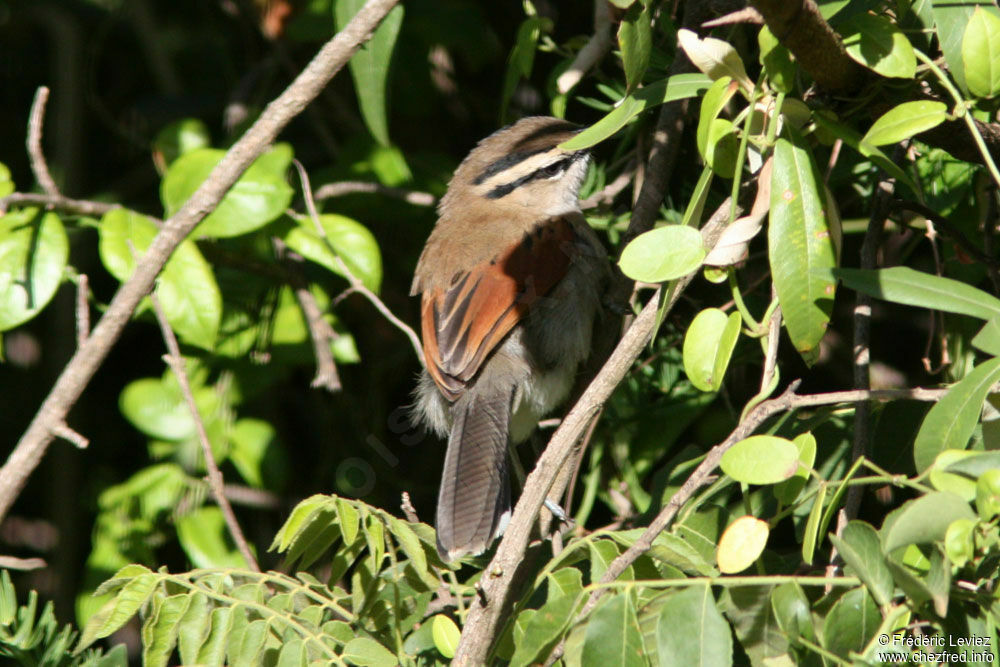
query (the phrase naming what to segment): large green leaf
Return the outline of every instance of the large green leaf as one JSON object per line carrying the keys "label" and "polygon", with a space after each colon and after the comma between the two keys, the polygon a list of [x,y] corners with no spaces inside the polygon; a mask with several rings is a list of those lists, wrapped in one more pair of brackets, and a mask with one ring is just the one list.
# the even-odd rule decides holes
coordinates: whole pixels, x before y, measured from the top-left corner
{"label": "large green leaf", "polygon": [[984,401],[991,388],[1000,378],[1000,358],[993,358],[977,366],[963,379],[951,387],[947,394],[931,408],[924,419],[914,442],[914,461],[917,469],[920,473],[931,466],[940,452],[950,449],[965,450],[979,420]]}
{"label": "large green leaf", "polygon": [[922,100],[902,103],[898,105],[878,118],[861,140],[875,146],[897,143],[936,126],[945,121],[947,117],[947,106],[943,102]]}
{"label": "large green leaf", "polygon": [[650,10],[646,3],[636,3],[631,6],[625,14],[620,23],[617,36],[622,58],[623,67],[629,92],[638,87],[649,63],[652,44],[652,30]]}
{"label": "large green leaf", "polygon": [[632,593],[628,592],[609,594],[591,615],[587,623],[583,651],[582,667],[606,667],[610,665],[619,665],[623,667],[640,667],[646,665],[643,650],[642,638]]}
{"label": "large green leaf", "polygon": [[624,274],[635,280],[652,283],[662,282],[675,279],[688,274],[697,269],[706,255],[706,251],[701,235],[697,229],[681,225],[666,225],[641,234],[631,241],[622,252],[619,264]]}
{"label": "large green leaf", "polygon": [[709,87],[711,80],[705,74],[676,74],[661,81],[646,86],[625,97],[614,109],[601,119],[569,140],[559,145],[562,150],[580,150],[594,145],[613,135],[635,117],[647,109],[668,102],[696,96]]}
{"label": "large green leaf", "polygon": [[861,11],[843,22],[844,45],[849,55],[859,63],[886,77],[913,78],[916,70],[916,57],[910,42],[898,27],[887,18]]}
{"label": "large green leaf", "polygon": [[831,607],[826,617],[823,628],[824,645],[829,651],[846,659],[851,651],[861,651],[881,625],[882,617],[877,607],[865,588],[861,587],[847,592]]}
{"label": "large green leaf", "polygon": [[706,585],[689,587],[669,596],[660,611],[657,632],[657,645],[658,663],[661,667],[703,665],[722,667],[732,664],[732,638],[729,626],[718,610],[710,587]]}
{"label": "large green leaf", "polygon": [[[395,6],[387,15],[368,41],[363,44],[348,62],[364,122],[377,141],[384,145],[390,144],[387,116],[388,97],[387,86],[390,62],[404,16],[404,9],[401,4]],[[365,4],[365,0],[335,0],[334,12],[338,31],[342,29]]]}
{"label": "large green leaf", "polygon": [[300,218],[297,225],[289,227],[284,236],[285,243],[298,253],[339,275],[344,273],[337,260],[338,256],[365,286],[374,291],[379,291],[382,275],[382,260],[378,242],[368,229],[353,219],[338,214],[323,214],[318,217],[325,236],[320,235],[311,219]]}
{"label": "large green leaf", "polygon": [[240,552],[232,541],[220,509],[215,506],[204,506],[177,518],[175,523],[180,544],[191,563],[198,568],[225,568],[246,569],[248,565]]}
{"label": "large green leaf", "polygon": [[881,606],[890,603],[893,593],[893,579],[882,550],[878,534],[872,526],[865,522],[855,520],[848,523],[844,528],[840,537],[831,534],[830,538],[840,555],[855,574],[864,582],[875,601]]}
{"label": "large green leaf", "polygon": [[968,22],[962,42],[961,48],[965,79],[970,92],[977,96],[990,98],[1000,92],[1000,20],[995,13],[976,6]]}
{"label": "large green leaf", "polygon": [[685,372],[694,386],[702,391],[717,391],[720,387],[734,349],[740,334],[741,318],[738,312],[734,312],[727,316],[722,310],[709,308],[698,313],[689,326],[684,339],[682,356]]}
{"label": "large green leaf", "polygon": [[186,239],[176,249],[165,266],[157,282],[156,292],[167,320],[181,341],[211,351],[217,338],[222,316],[222,296],[210,264],[204,258],[193,241]]}
{"label": "large green leaf", "polygon": [[36,208],[27,208],[4,215],[0,220],[0,331],[9,330],[31,319],[49,303],[61,282],[68,258],[69,244],[62,222],[54,212],[42,212]]}
{"label": "large green leaf", "polygon": [[935,31],[950,74],[963,90],[968,90],[964,72],[963,43],[967,25],[974,11],[978,7],[996,14],[994,3],[990,0],[965,0],[958,2],[951,0],[933,0],[933,14]]}
{"label": "large green leaf", "polygon": [[807,361],[815,357],[832,311],[836,282],[819,274],[816,270],[833,268],[836,264],[836,252],[823,203],[822,180],[806,147],[779,138],[775,150],[771,187],[771,204],[768,234],[768,253],[774,284],[791,341]]}
{"label": "large green leaf", "polygon": [[[216,208],[203,219],[194,232],[195,237],[233,237],[253,231],[278,218],[288,208],[294,192],[285,179],[285,172],[292,156],[288,145],[279,145],[256,160],[230,189]],[[191,196],[208,176],[225,154],[221,149],[196,149],[177,158],[170,166],[161,184],[161,197],[167,216],[172,216]]]}
{"label": "large green leaf", "polygon": [[738,442],[725,452],[720,459],[720,467],[728,475],[738,481],[748,484],[775,484],[791,478],[799,469],[799,449],[789,440],[775,436],[763,435],[754,435]]}
{"label": "large green leaf", "polygon": [[511,667],[522,667],[543,662],[572,619],[579,605],[578,595],[561,595],[549,601],[535,612],[524,625],[523,635],[517,643],[515,651],[510,663]]}
{"label": "large green leaf", "polygon": [[832,274],[848,287],[887,301],[976,317],[987,321],[1000,315],[1000,299],[960,281],[919,272],[907,267],[893,267],[888,269],[868,270],[842,268],[833,270]]}
{"label": "large green leaf", "polygon": [[975,515],[968,502],[956,495],[946,492],[933,492],[907,502],[888,517],[883,526],[881,538],[884,551],[888,554],[901,547],[912,544],[922,544],[944,539],[949,524],[958,519],[974,519]]}

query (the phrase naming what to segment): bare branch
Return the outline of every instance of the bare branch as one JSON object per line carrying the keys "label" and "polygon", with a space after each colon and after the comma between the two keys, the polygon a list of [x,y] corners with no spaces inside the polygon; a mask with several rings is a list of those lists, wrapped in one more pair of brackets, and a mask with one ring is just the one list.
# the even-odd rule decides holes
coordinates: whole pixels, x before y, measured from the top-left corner
{"label": "bare branch", "polygon": [[342,387],[335,361],[330,348],[330,344],[336,337],[336,333],[328,322],[323,318],[323,314],[310,290],[304,285],[296,285],[294,289],[295,296],[305,317],[312,342],[317,365],[316,374],[310,385],[315,388],[322,387],[331,392],[340,391]]}
{"label": "bare branch", "polygon": [[594,33],[576,56],[571,64],[557,79],[556,86],[559,93],[564,94],[571,90],[591,68],[595,66],[611,48],[613,42],[612,35],[611,5],[604,0],[594,0]]}
{"label": "bare branch", "polygon": [[248,131],[236,142],[193,195],[163,226],[129,280],[121,286],[83,347],[78,349],[64,369],[26,431],[0,471],[0,520],[4,517],[26,482],[41,460],[54,435],[53,429],[62,422],[120,335],[141,299],[150,292],[155,279],[176,247],[218,203],[243,172],[275,139],[281,130],[312,101],[372,33],[398,0],[369,0],[351,21],[327,43],[285,91],[268,105]]}
{"label": "bare branch", "polygon": [[221,511],[231,536],[250,569],[255,572],[260,572],[260,568],[249,547],[226,495],[224,479],[214,457],[209,439],[195,400],[176,337],[168,322],[158,298],[155,293],[151,293],[150,298],[168,353],[163,358],[172,370],[176,378],[195,425],[197,437],[201,445],[207,471],[209,487]]}
{"label": "bare branch", "polygon": [[78,349],[84,345],[90,333],[89,294],[89,281],[86,274],[80,273],[77,277],[76,307],[75,311],[77,344]]}
{"label": "bare branch", "polygon": [[64,423],[54,426],[54,435],[67,441],[74,445],[80,449],[86,449],[89,445],[89,439],[74,430]]}
{"label": "bare branch", "polygon": [[712,20],[706,21],[701,24],[703,28],[710,28],[744,23],[758,25],[763,24],[764,20],[759,11],[752,7],[747,7],[731,12],[718,18]]}
{"label": "bare branch", "polygon": [[332,246],[320,221],[311,190],[308,174],[298,161],[294,161],[297,170],[301,181],[306,208],[318,234],[323,240],[333,255],[339,269],[348,280],[353,291],[361,294],[395,326],[407,336],[421,364],[426,366],[422,347],[419,339],[413,329],[393,314],[380,298],[366,286],[350,269]]}
{"label": "bare branch", "polygon": [[367,193],[383,195],[402,200],[412,205],[428,207],[435,206],[437,202],[436,198],[429,193],[387,186],[378,183],[359,181],[340,181],[342,182],[329,183],[319,187],[315,192],[314,197],[319,200],[360,193]]}
{"label": "bare branch", "polygon": [[404,491],[402,494],[401,503],[401,508],[407,520],[413,523],[419,522],[419,519],[408,492]]}
{"label": "bare branch", "polygon": [[49,87],[41,86],[37,89],[30,112],[26,145],[32,171],[39,184],[47,195],[58,197],[60,192],[48,168],[41,145],[43,129],[45,109],[50,94]]}
{"label": "bare branch", "polygon": [[47,567],[46,560],[39,558],[21,558],[10,556],[0,556],[0,568],[25,571],[40,569]]}
{"label": "bare branch", "polygon": [[71,214],[94,216],[102,216],[113,209],[122,208],[119,204],[72,199],[58,194],[53,195],[29,193],[13,193],[0,199],[0,214],[6,213],[12,205],[38,205],[50,210],[61,210]]}

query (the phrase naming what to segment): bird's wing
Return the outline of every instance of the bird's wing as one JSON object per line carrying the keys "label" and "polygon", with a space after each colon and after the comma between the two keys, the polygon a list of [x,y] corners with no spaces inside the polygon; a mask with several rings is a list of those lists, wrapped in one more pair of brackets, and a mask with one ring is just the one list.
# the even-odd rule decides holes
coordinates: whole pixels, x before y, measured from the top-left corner
{"label": "bird's wing", "polygon": [[565,217],[552,219],[540,224],[514,245],[502,251],[490,261],[478,265],[469,271],[456,276],[449,287],[429,290],[423,293],[421,318],[423,345],[429,373],[441,392],[450,400],[456,400],[492,351],[540,298],[544,296],[566,275],[571,262],[576,234],[570,221]]}

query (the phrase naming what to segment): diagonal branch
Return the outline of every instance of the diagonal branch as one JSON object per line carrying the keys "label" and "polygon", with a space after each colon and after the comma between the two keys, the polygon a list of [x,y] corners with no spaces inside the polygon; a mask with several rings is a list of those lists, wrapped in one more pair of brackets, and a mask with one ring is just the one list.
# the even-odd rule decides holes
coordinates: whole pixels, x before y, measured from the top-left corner
{"label": "diagonal branch", "polygon": [[26,145],[32,171],[36,179],[46,194],[55,197],[61,196],[59,190],[48,168],[41,143],[42,139],[45,108],[50,94],[49,88],[41,85],[36,92],[30,112]]}
{"label": "diagonal branch", "polygon": [[31,474],[39,464],[53,438],[55,426],[61,424],[119,337],[141,299],[150,291],[157,276],[177,246],[218,203],[243,172],[276,138],[282,129],[311,102],[373,32],[399,0],[369,0],[351,21],[327,43],[281,95],[269,104],[255,123],[230,149],[206,180],[173,217],[166,221],[131,278],[121,286],[85,344],[78,349],[63,371],[19,442],[0,471],[0,521],[5,516]]}

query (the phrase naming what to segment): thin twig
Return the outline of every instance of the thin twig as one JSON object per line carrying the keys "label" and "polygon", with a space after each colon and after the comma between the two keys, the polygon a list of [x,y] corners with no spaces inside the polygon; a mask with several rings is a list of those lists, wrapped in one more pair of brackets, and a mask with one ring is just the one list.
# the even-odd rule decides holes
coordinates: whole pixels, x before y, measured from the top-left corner
{"label": "thin twig", "polygon": [[22,205],[37,205],[42,206],[49,210],[60,210],[72,214],[92,216],[101,216],[114,209],[123,208],[119,204],[73,199],[57,194],[53,195],[32,193],[13,193],[0,199],[0,214],[6,213],[11,206]]}
{"label": "thin twig", "polygon": [[337,335],[330,324],[324,319],[322,311],[308,287],[303,285],[294,286],[294,293],[305,318],[312,342],[317,364],[316,374],[310,385],[315,388],[322,387],[331,392],[339,392],[342,388],[338,371],[330,346],[331,342],[336,339]]}
{"label": "thin twig", "polygon": [[54,197],[60,196],[59,190],[48,168],[41,145],[45,111],[50,92],[48,87],[40,86],[36,92],[30,112],[26,145],[32,171],[37,181],[45,193]]}
{"label": "thin twig", "polygon": [[557,78],[556,85],[559,94],[566,94],[579,82],[586,73],[599,62],[610,49],[613,41],[611,31],[612,24],[611,17],[611,6],[604,0],[594,0],[594,32],[566,70]]}
{"label": "thin twig", "polygon": [[90,440],[65,424],[65,422],[54,426],[54,435],[74,445],[80,449],[86,449],[89,445]]}
{"label": "thin twig", "polygon": [[404,491],[401,498],[401,508],[407,520],[413,523],[418,523],[419,519],[408,492]]}
{"label": "thin twig", "polygon": [[89,295],[89,281],[86,274],[82,273],[77,275],[76,307],[75,311],[77,346],[78,348],[85,344],[90,332]]}
{"label": "thin twig", "polygon": [[437,199],[429,193],[401,188],[386,186],[379,183],[359,181],[341,181],[320,186],[314,193],[315,199],[321,200],[343,196],[351,194],[364,193],[377,194],[399,199],[415,206],[431,207],[436,205]]}
{"label": "thin twig", "polygon": [[765,21],[759,11],[752,7],[745,7],[745,8],[729,13],[716,19],[706,21],[701,24],[703,28],[711,28],[729,25],[742,24],[762,25]]}
{"label": "thin twig", "polygon": [[10,556],[0,556],[0,568],[25,571],[40,569],[47,567],[46,561],[41,558],[21,558]]}
{"label": "thin twig", "polygon": [[250,569],[255,572],[260,572],[260,568],[249,547],[226,495],[224,479],[214,457],[209,439],[195,400],[176,337],[168,322],[158,298],[154,292],[149,295],[168,353],[163,358],[173,371],[194,423],[205,461],[208,481],[212,494],[221,511],[230,534]]}
{"label": "thin twig", "polygon": [[[611,562],[599,582],[603,584],[614,581],[640,556],[650,549],[657,536],[668,527],[680,509],[710,478],[723,454],[734,445],[750,435],[771,416],[796,409],[854,402],[861,400],[893,400],[904,399],[934,402],[938,400],[947,393],[947,389],[931,389],[921,388],[867,391],[863,390],[852,390],[809,395],[801,395],[794,393],[800,381],[795,381],[778,397],[762,402],[733,430],[725,440],[711,449],[703,460],[635,542],[630,547]],[[577,615],[577,620],[585,618],[595,607],[601,596],[610,589],[604,588],[595,590]],[[564,641],[554,649],[553,655],[561,654]]]}
{"label": "thin twig", "polygon": [[295,159],[293,163],[297,170],[302,185],[303,195],[307,211],[317,233],[333,255],[339,269],[347,279],[354,291],[363,295],[388,320],[408,337],[421,364],[426,366],[423,351],[418,337],[414,330],[393,314],[380,298],[366,286],[350,269],[332,246],[321,223],[310,186],[309,178],[303,166]]}
{"label": "thin twig", "polygon": [[150,291],[156,278],[174,250],[204,217],[215,208],[229,189],[252,162],[270,146],[283,128],[311,102],[374,31],[398,0],[368,0],[349,23],[323,46],[315,57],[281,95],[269,104],[251,127],[229,150],[191,197],[163,226],[129,280],[121,286],[85,344],[78,349],[65,367],[26,431],[0,470],[0,522],[7,513],[32,473],[36,469],[54,436],[54,428],[63,421],[121,334],[139,303]]}
{"label": "thin twig", "polygon": [[232,504],[262,509],[268,509],[272,510],[277,509],[283,506],[282,500],[277,494],[264,490],[242,485],[227,484],[223,487],[225,496]]}

